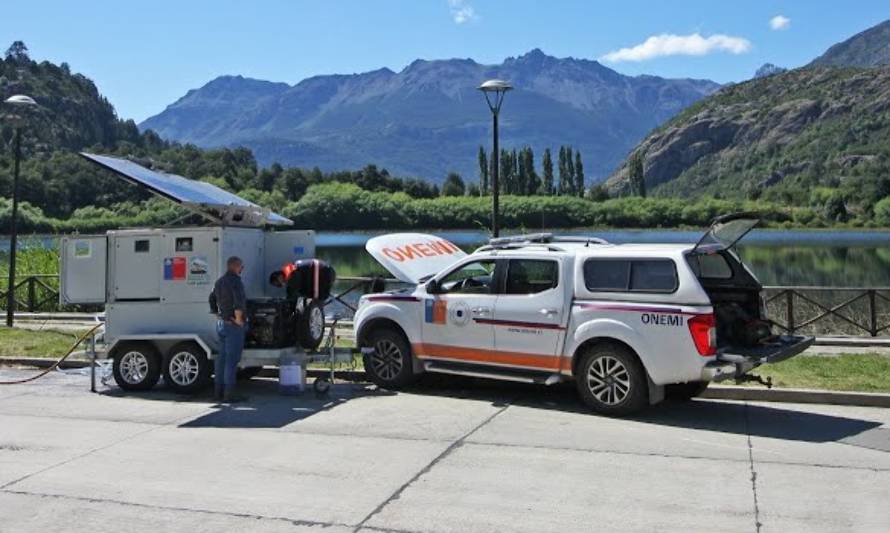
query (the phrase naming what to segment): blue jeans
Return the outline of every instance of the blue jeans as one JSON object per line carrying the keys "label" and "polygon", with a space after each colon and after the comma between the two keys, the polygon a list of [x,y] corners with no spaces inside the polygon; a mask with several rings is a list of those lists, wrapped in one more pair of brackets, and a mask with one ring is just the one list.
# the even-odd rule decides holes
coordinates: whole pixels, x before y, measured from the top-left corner
{"label": "blue jeans", "polygon": [[245,328],[230,322],[219,320],[217,324],[217,333],[220,340],[219,353],[215,361],[215,388],[230,391],[235,387],[238,364],[241,358],[245,339]]}

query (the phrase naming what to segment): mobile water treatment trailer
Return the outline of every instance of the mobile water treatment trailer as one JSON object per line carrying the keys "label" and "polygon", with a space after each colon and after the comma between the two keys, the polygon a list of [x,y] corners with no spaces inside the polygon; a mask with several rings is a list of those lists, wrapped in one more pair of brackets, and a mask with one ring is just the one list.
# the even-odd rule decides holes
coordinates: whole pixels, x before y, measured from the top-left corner
{"label": "mobile water treatment trailer", "polygon": [[292,221],[213,185],[149,169],[128,160],[82,152],[84,158],[112,172],[123,179],[177,203],[210,222],[205,226],[112,230],[103,235],[65,236],[61,243],[60,303],[65,304],[105,304],[105,357],[112,358],[115,381],[125,390],[145,390],[153,387],[163,373],[166,385],[181,393],[195,392],[209,383],[213,356],[217,350],[216,317],[208,308],[208,297],[217,278],[225,271],[226,258],[239,255],[246,264],[242,276],[248,302],[248,319],[253,321],[240,367],[246,369],[278,364],[282,357],[297,356],[300,325],[320,341],[324,331],[324,316],[320,306],[291,305],[291,316],[287,316],[283,290],[268,284],[269,275],[288,262],[315,256],[315,233],[309,230],[274,231],[275,226],[292,226]]}

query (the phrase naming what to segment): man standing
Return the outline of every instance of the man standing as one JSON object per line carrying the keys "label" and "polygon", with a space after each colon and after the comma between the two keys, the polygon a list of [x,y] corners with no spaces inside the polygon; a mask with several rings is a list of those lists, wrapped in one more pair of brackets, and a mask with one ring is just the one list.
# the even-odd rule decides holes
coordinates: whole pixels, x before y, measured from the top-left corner
{"label": "man standing", "polygon": [[243,262],[239,257],[233,256],[227,259],[227,272],[215,282],[211,299],[215,299],[218,312],[217,332],[220,340],[219,353],[215,361],[215,399],[233,403],[247,399],[234,394],[238,364],[241,358],[245,340],[246,324],[246,300],[244,287],[240,276],[243,269]]}

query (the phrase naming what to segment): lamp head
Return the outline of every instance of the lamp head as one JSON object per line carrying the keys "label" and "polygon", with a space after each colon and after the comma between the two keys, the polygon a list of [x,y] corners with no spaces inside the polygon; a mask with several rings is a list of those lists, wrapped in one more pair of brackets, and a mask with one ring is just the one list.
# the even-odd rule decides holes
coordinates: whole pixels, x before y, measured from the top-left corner
{"label": "lamp head", "polygon": [[[482,83],[477,89],[484,93],[487,102],[493,114],[497,115],[499,112],[506,92],[513,89],[512,85],[506,81],[498,79],[492,79]],[[493,93],[493,98],[488,96]]]}
{"label": "lamp head", "polygon": [[5,100],[5,103],[15,106],[36,106],[38,105],[34,99],[26,95],[19,94],[11,96]]}

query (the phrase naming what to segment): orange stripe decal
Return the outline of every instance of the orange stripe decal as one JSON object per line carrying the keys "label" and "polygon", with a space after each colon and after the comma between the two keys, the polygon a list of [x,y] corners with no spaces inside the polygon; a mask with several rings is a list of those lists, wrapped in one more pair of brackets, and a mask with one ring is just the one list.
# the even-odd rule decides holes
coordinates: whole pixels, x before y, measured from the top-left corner
{"label": "orange stripe decal", "polygon": [[550,370],[560,370],[561,366],[560,361],[562,357],[522,353],[479,349],[456,346],[421,343],[416,343],[412,345],[412,351],[420,357],[436,357],[475,362],[512,365]]}

